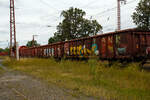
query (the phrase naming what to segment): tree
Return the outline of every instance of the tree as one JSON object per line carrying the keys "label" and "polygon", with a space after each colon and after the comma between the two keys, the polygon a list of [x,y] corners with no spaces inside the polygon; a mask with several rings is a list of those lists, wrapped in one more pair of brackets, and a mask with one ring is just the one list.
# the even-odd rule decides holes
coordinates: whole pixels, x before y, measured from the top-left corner
{"label": "tree", "polygon": [[48,41],[48,44],[54,43],[55,41],[56,40],[52,37],[50,37]]}
{"label": "tree", "polygon": [[10,50],[7,46],[4,50],[4,52],[8,52],[8,54]]}
{"label": "tree", "polygon": [[141,0],[138,4],[138,6],[136,8],[136,12],[133,13],[132,17],[133,21],[137,26],[138,28],[146,30],[150,30],[150,0]]}
{"label": "tree", "polygon": [[4,52],[4,49],[2,48],[0,48],[0,52]]}
{"label": "tree", "polygon": [[8,52],[9,54],[10,49],[8,47],[4,49],[2,48],[0,48],[0,53],[3,52]]}
{"label": "tree", "polygon": [[68,9],[70,10],[62,11],[61,16],[65,17],[64,18],[62,22],[57,26],[57,32],[54,33],[54,37],[52,37],[49,39],[49,43],[51,43],[55,42],[68,40],[84,37],[96,35],[102,28],[102,26],[95,20],[89,20],[84,18],[84,17],[86,14],[87,13],[82,10],[77,8],[70,7],[72,8]]}
{"label": "tree", "polygon": [[28,47],[36,46],[40,46],[40,44],[38,44],[36,40],[32,41],[28,41],[26,45]]}

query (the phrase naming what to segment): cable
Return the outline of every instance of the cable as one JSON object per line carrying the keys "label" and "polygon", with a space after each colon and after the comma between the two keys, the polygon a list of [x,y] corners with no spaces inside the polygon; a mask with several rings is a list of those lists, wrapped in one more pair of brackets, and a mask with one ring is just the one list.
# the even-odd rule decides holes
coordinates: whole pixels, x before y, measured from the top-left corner
{"label": "cable", "polygon": [[91,4],[96,2],[97,1],[92,1],[86,4],[87,5],[82,6],[82,8],[86,7],[90,4],[91,6]]}
{"label": "cable", "polygon": [[51,7],[52,8],[58,11],[55,7],[52,6],[43,0],[39,0],[41,3],[45,5],[49,8],[50,8],[50,5]]}
{"label": "cable", "polygon": [[[101,12],[102,14],[107,12],[107,13],[113,10],[117,7],[114,7],[110,9],[107,9],[107,11],[103,11],[103,12]],[[107,27],[113,27],[109,25],[109,26],[103,26],[104,29],[108,30]],[[136,0],[133,0],[127,3],[127,4],[129,4],[136,1]],[[105,18],[109,18],[110,19],[110,14],[109,17],[105,17]],[[101,17],[104,16],[104,15],[98,16]],[[109,20],[106,21],[104,22],[108,22]],[[131,8],[131,7],[128,7]],[[111,14],[112,17],[112,14]],[[124,26],[127,27],[127,26]],[[110,28],[109,29],[110,30]],[[114,13],[113,13],[114,14]],[[105,15],[106,16],[106,15]],[[96,17],[96,16],[95,16]],[[97,18],[96,18],[97,19]],[[124,21],[123,21],[124,22]],[[105,23],[106,24],[106,23]],[[112,29],[112,28],[111,28]]]}
{"label": "cable", "polygon": [[[102,16],[101,14],[107,13],[106,12],[109,12],[115,10],[117,7],[110,8],[104,11],[93,15],[96,17],[96,16],[100,15]],[[43,0],[39,0],[42,4],[46,5],[49,8],[51,9],[51,8],[55,10],[60,11],[54,7],[53,7]],[[127,4],[129,4],[136,1],[136,0],[133,0],[129,2]],[[53,15],[53,14],[50,14],[50,16],[55,17],[56,18],[56,16]],[[88,3],[88,5],[95,1],[91,1],[90,3]],[[110,24],[109,27],[112,27]],[[113,14],[115,14],[114,12]],[[48,17],[49,15],[47,15]],[[108,27],[107,25],[106,27]],[[85,6],[86,6],[86,5]],[[103,15],[104,16],[104,15]],[[58,17],[59,18],[59,17]],[[105,26],[104,26],[105,27]],[[110,28],[109,29],[110,29]]]}
{"label": "cable", "polygon": [[[99,13],[92,15],[95,16],[106,13],[107,12],[109,12],[116,9],[118,7],[112,7],[114,8],[110,8],[106,10]],[[133,0],[127,3],[126,4],[126,5],[132,3],[136,1],[137,0]],[[124,4],[124,6],[125,6],[125,5]]]}

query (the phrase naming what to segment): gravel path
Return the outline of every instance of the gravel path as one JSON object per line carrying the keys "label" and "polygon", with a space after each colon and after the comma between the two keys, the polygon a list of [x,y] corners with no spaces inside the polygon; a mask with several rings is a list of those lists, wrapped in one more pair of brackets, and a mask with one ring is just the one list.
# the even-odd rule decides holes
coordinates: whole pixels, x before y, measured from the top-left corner
{"label": "gravel path", "polygon": [[6,72],[0,76],[0,100],[97,100],[91,97],[88,97],[84,96],[76,97],[72,96],[68,91],[71,91],[69,90],[63,89],[58,87],[54,85],[49,85],[46,83],[38,79],[35,79],[30,76],[20,73],[22,72],[18,72],[10,70],[9,70],[3,66],[0,65]]}

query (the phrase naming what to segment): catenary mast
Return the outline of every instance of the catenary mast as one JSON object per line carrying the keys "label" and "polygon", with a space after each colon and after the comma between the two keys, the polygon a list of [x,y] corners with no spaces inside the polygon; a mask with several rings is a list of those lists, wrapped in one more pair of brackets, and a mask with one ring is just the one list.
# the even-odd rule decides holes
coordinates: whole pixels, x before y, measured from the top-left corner
{"label": "catenary mast", "polygon": [[15,18],[15,5],[14,0],[10,0],[10,55],[11,57],[15,57],[16,51],[16,31]]}
{"label": "catenary mast", "polygon": [[121,9],[120,4],[122,1],[125,5],[126,4],[126,0],[117,0],[117,30],[121,30]]}

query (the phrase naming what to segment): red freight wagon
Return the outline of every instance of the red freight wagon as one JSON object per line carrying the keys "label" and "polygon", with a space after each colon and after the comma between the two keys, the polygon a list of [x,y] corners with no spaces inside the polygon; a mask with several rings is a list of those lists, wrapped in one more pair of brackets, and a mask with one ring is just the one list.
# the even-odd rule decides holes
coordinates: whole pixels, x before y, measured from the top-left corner
{"label": "red freight wagon", "polygon": [[0,56],[8,56],[10,54],[7,52],[0,52]]}
{"label": "red freight wagon", "polygon": [[20,56],[23,57],[51,57],[60,58],[64,57],[71,58],[91,58],[96,57],[102,59],[134,59],[139,58],[139,59],[147,57],[150,55],[150,31],[146,31],[134,29],[126,29],[128,30],[123,30],[109,33],[97,35],[95,36],[77,39],[72,40],[63,42],[55,43],[43,46],[28,48],[20,48]]}

